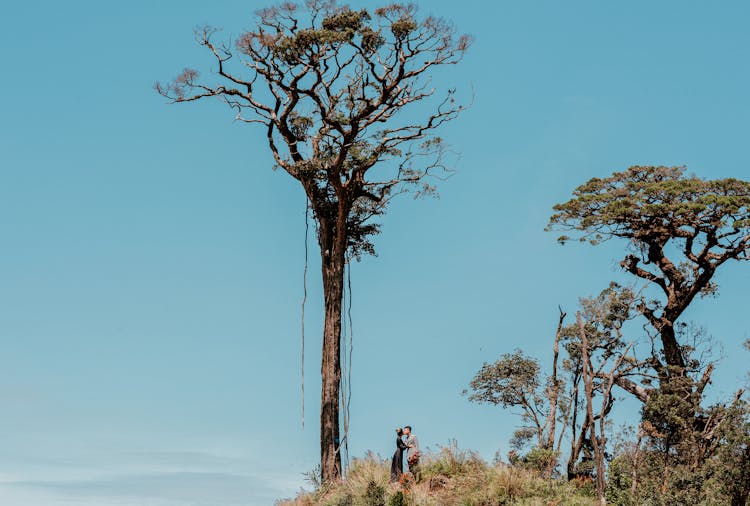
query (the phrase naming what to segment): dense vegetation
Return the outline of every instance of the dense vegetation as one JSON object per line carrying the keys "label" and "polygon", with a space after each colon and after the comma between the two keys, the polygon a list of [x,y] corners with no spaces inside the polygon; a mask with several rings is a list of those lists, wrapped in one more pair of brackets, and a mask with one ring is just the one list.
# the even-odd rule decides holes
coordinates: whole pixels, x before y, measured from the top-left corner
{"label": "dense vegetation", "polygon": [[[672,505],[713,504],[746,505],[750,491],[750,412],[743,387],[719,402],[707,402],[707,390],[718,362],[712,351],[712,340],[700,322],[684,322],[682,316],[695,299],[718,295],[714,274],[728,262],[750,259],[750,183],[734,179],[704,180],[686,173],[685,167],[635,166],[605,178],[595,178],[576,188],[572,199],[556,206],[548,228],[572,231],[583,241],[596,245],[605,240],[625,239],[620,267],[634,279],[630,287],[611,282],[598,296],[581,299],[574,323],[565,326],[566,314],[561,310],[556,333],[550,344],[552,360],[547,368],[521,350],[501,356],[496,362],[484,364],[469,385],[468,400],[521,409],[523,426],[512,437],[511,463],[522,463],[549,477],[560,475],[559,465],[564,458],[566,480],[592,479],[600,503]],[[616,393],[630,396],[640,403],[639,421],[629,430],[614,432],[610,415],[618,399]],[[739,341],[728,344],[739,349]],[[560,236],[562,244],[571,238]]]}

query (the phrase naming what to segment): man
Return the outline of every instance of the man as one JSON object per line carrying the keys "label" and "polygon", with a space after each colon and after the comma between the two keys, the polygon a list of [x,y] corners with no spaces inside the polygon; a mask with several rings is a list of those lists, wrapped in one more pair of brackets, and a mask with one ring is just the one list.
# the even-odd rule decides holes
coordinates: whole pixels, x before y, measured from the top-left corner
{"label": "man", "polygon": [[412,433],[412,427],[407,425],[403,428],[403,432],[406,437],[405,442],[407,449],[407,458],[408,468],[414,477],[416,481],[419,481],[419,455],[420,457],[418,437]]}

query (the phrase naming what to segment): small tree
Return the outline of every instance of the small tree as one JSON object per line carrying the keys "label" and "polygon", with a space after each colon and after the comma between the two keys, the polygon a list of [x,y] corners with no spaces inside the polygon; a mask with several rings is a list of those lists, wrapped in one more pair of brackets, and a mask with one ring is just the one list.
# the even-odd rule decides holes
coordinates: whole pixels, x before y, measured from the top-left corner
{"label": "small tree", "polygon": [[471,393],[464,391],[471,402],[499,405],[505,408],[521,408],[524,424],[514,435],[515,439],[522,443],[535,438],[538,446],[543,446],[547,439],[545,435],[545,422],[547,418],[547,402],[543,394],[543,382],[540,376],[540,366],[537,360],[526,355],[520,350],[516,350],[512,353],[504,354],[494,363],[485,363],[470,382]]}
{"label": "small tree", "polygon": [[[621,382],[633,382],[628,377],[640,374],[640,364],[627,354],[630,348],[624,343],[622,327],[633,317],[633,307],[636,296],[634,292],[615,283],[611,284],[596,296],[580,299],[580,311],[575,323],[562,329],[563,339],[567,357],[563,362],[564,369],[568,372],[571,404],[570,415],[571,437],[567,468],[568,479],[592,473],[597,466],[597,457],[601,456],[595,440],[598,423],[599,438],[604,438],[607,417],[614,406],[615,397],[611,393],[612,385]],[[601,398],[601,409],[594,410],[593,403],[595,398]],[[579,425],[579,416],[584,417]]]}
{"label": "small tree", "polygon": [[[596,489],[600,504],[606,505],[605,457],[607,440],[606,420],[614,402],[612,391],[617,376],[623,373],[620,368],[627,355],[630,344],[620,353],[612,353],[612,346],[606,347],[596,367],[592,362],[592,350],[583,321],[579,312],[576,317],[579,330],[582,368],[582,378],[586,400],[586,417],[589,422],[588,425],[596,472]],[[597,392],[601,398],[600,407],[596,413],[594,406],[594,399]],[[605,368],[612,357],[614,363],[609,370]]]}
{"label": "small tree", "polygon": [[[584,335],[578,323],[564,326],[565,313],[561,310],[552,347],[552,359],[549,376],[545,376],[538,361],[519,350],[502,356],[494,363],[485,363],[470,382],[470,389],[464,392],[472,402],[487,403],[509,408],[520,408],[523,425],[514,432],[512,443],[517,450],[532,445],[532,452],[526,456],[526,460],[534,460],[540,470],[549,477],[554,472],[565,435],[569,429],[571,446],[567,464],[568,480],[593,473],[592,465],[603,465],[606,421],[615,401],[611,391],[616,382],[638,372],[639,363],[627,354],[631,347],[623,342],[622,327],[632,316],[635,294],[630,290],[613,283],[597,296],[580,300],[580,317]],[[595,397],[600,407],[592,407]]]}
{"label": "small tree", "polygon": [[[561,309],[553,346],[552,374],[544,380],[541,374],[539,362],[518,350],[512,353],[503,355],[494,363],[485,363],[470,382],[470,389],[463,392],[471,402],[499,405],[505,408],[520,408],[523,425],[513,433],[512,444],[517,450],[525,447],[531,441],[536,441],[529,456],[533,456],[534,466],[547,476],[551,476],[556,466],[562,440],[562,434],[556,440],[559,412],[563,412],[565,418],[570,409],[568,399],[561,397],[563,382],[558,376],[559,346],[562,335],[563,323],[566,315]],[[566,429],[563,424],[562,432]]]}
{"label": "small tree", "polygon": [[[695,298],[715,293],[717,288],[713,280],[714,274],[728,260],[750,260],[750,183],[735,179],[705,180],[686,175],[684,167],[635,166],[606,178],[594,178],[576,189],[571,200],[555,206],[548,228],[577,232],[580,240],[596,244],[612,238],[623,238],[629,241],[632,251],[619,263],[627,272],[657,287],[663,295],[659,300],[642,300],[637,309],[658,333],[661,344],[661,356],[654,354],[651,362],[664,383],[686,374],[686,360],[675,329],[677,321]],[[563,234],[558,240],[564,244],[569,238]]]}
{"label": "small tree", "polygon": [[454,102],[452,89],[433,103],[431,113],[422,108],[407,114],[411,105],[435,98],[436,90],[430,86],[429,77],[434,68],[458,63],[471,43],[466,35],[457,36],[449,22],[430,16],[420,18],[414,5],[391,4],[371,11],[338,6],[331,0],[308,0],[303,7],[289,2],[257,12],[255,28],[240,35],[233,44],[214,41],[217,30],[208,26],[197,31],[197,42],[208,50],[216,66],[214,79],[201,79],[197,70],[186,69],[168,85],[156,84],[157,91],[177,104],[215,97],[233,109],[237,120],[260,126],[276,164],[302,186],[313,212],[321,255],[325,311],[322,345],[322,382],[320,428],[322,477],[328,483],[341,475],[339,404],[341,376],[340,339],[345,262],[351,258],[374,252],[371,237],[379,232],[379,225],[371,220],[383,214],[392,198],[404,192],[430,193],[434,189],[428,177],[445,174],[443,143],[435,131],[463,109]]}

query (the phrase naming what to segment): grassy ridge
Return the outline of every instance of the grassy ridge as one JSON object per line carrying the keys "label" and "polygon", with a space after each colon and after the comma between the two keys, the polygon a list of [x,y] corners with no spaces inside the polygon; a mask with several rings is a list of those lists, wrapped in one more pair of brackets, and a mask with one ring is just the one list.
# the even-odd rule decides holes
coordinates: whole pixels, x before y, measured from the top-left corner
{"label": "grassy ridge", "polygon": [[525,469],[500,464],[496,465],[487,463],[474,453],[458,449],[454,446],[426,456],[422,460],[420,482],[415,483],[410,474],[406,474],[401,483],[390,484],[390,462],[371,454],[361,459],[354,459],[345,481],[333,486],[321,487],[312,492],[302,492],[294,499],[279,501],[278,506],[486,506],[513,505],[540,506],[594,506],[596,502],[591,488],[580,489],[564,480],[543,479],[533,472]]}

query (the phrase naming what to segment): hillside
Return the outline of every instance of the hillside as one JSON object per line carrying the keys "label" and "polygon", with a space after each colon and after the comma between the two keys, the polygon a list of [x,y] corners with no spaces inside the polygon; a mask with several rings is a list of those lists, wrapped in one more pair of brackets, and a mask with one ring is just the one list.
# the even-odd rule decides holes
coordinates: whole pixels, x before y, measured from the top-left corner
{"label": "hillside", "polygon": [[[421,476],[417,484],[407,472],[400,483],[390,484],[390,461],[371,454],[353,461],[345,481],[335,486],[327,488],[318,487],[314,492],[301,492],[296,498],[277,502],[278,506],[482,506],[516,505],[537,506],[592,506],[596,504],[595,494],[590,484],[585,484],[581,487],[556,479],[543,479],[531,471],[502,464],[489,464],[474,453],[451,447],[425,456],[421,465]],[[313,487],[316,481],[313,477]]]}

